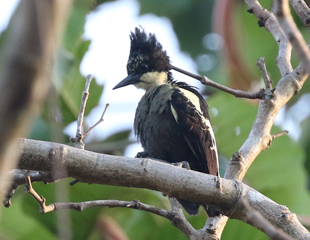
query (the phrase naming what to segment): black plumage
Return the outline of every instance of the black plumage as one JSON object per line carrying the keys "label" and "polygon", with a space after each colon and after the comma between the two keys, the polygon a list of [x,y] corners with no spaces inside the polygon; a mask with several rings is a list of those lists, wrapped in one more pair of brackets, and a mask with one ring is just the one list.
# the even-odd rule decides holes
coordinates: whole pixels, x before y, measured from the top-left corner
{"label": "black plumage", "polygon": [[[130,34],[131,46],[129,58],[127,65],[128,76],[113,88],[115,89],[132,84],[139,88],[146,90],[146,92],[140,101],[137,108],[134,123],[134,130],[145,151],[143,155],[164,160],[173,163],[184,161],[188,162],[192,170],[219,176],[218,159],[215,139],[211,125],[209,116],[207,103],[195,88],[185,83],[174,81],[170,69],[170,59],[166,52],[162,50],[162,45],[158,42],[154,34],[147,35],[143,30],[136,28],[134,33]],[[186,211],[190,214],[194,215],[198,213],[200,204],[181,199],[178,199]],[[204,206],[209,216],[214,216],[220,214],[212,209],[208,209]]]}

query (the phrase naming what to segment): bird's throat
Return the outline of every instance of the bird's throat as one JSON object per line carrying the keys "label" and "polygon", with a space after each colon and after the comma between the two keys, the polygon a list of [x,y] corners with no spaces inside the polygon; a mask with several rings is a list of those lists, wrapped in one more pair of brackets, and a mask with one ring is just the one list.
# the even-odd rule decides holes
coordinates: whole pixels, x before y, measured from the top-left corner
{"label": "bird's throat", "polygon": [[140,82],[134,85],[138,88],[139,88],[143,89],[147,91],[148,90],[152,87],[154,86],[158,86],[164,84],[166,84],[168,79],[168,73],[166,72],[159,72],[153,71],[155,72],[150,72],[143,74],[140,78]]}

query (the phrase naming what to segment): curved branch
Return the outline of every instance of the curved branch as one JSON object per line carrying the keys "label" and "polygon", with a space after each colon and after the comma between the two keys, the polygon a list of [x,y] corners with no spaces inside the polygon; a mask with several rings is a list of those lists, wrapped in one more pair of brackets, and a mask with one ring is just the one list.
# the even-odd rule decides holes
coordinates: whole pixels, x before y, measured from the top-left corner
{"label": "curved branch", "polygon": [[281,26],[283,30],[286,34],[289,40],[293,46],[293,48],[301,64],[303,64],[306,69],[308,69],[308,73],[310,73],[310,54],[309,49],[305,41],[304,40],[302,35],[298,29],[290,13],[289,2],[289,0],[277,0],[276,3],[276,15]]}
{"label": "curved branch", "polygon": [[271,33],[277,43],[279,47],[278,55],[276,61],[278,67],[281,73],[282,77],[293,71],[293,69],[290,62],[291,58],[291,51],[292,47],[285,34],[281,28],[277,20],[274,15],[267,10],[261,6],[257,0],[245,0],[245,1],[249,8],[248,12],[253,13],[259,20],[259,25],[260,27],[264,26],[267,31]]}

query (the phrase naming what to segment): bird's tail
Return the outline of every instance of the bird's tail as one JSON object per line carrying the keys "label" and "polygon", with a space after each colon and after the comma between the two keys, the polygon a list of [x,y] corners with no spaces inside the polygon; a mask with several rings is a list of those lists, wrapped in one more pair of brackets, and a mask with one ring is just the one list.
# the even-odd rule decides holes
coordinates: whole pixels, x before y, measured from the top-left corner
{"label": "bird's tail", "polygon": [[215,209],[211,208],[206,205],[202,205],[204,209],[209,217],[215,217],[220,215],[221,213]]}
{"label": "bird's tail", "polygon": [[186,211],[188,214],[193,215],[197,215],[199,210],[199,207],[202,205],[204,209],[209,217],[215,217],[220,215],[221,213],[218,211],[203,204],[200,204],[190,201],[182,199],[177,199],[182,206]]}
{"label": "bird's tail", "polygon": [[200,204],[190,201],[182,199],[177,199],[184,209],[185,209],[188,214],[193,215],[197,215],[199,210]]}

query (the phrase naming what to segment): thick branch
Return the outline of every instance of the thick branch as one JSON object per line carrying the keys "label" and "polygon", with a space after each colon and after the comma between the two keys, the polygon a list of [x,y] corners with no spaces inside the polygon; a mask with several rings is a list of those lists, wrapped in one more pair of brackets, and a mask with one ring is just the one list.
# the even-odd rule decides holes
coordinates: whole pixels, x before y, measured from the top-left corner
{"label": "thick branch", "polygon": [[290,0],[290,2],[291,4],[298,16],[305,26],[305,27],[310,28],[310,17],[309,19],[310,14],[310,10],[308,6],[304,0]]}
{"label": "thick branch", "polygon": [[257,211],[251,208],[247,202],[245,201],[243,201],[243,203],[248,211],[247,214],[248,218],[260,225],[262,229],[266,229],[264,231],[268,236],[271,240],[294,240],[286,234],[280,229],[277,229],[269,222]]}
{"label": "thick branch", "polygon": [[280,228],[294,238],[299,239],[310,236],[308,232],[298,221],[295,214],[292,214],[287,208],[277,204],[253,189],[237,181],[222,179],[221,189],[217,183],[217,177],[173,166],[174,165],[148,159],[137,159],[105,155],[82,150],[59,144],[25,139],[21,139],[19,143],[19,148],[21,152],[21,158],[18,166],[23,169],[33,169],[39,171],[52,171],[53,165],[56,164],[60,167],[64,168],[70,177],[78,178],[81,182],[131,187],[145,188],[160,191],[167,195],[179,198],[191,200],[197,202],[205,203],[210,206],[218,209],[224,214],[232,218],[235,218],[248,223],[260,229],[258,225],[254,222],[249,221],[246,215],[246,209],[240,201],[241,198],[246,200],[252,208],[258,211],[270,222],[276,227]]}

